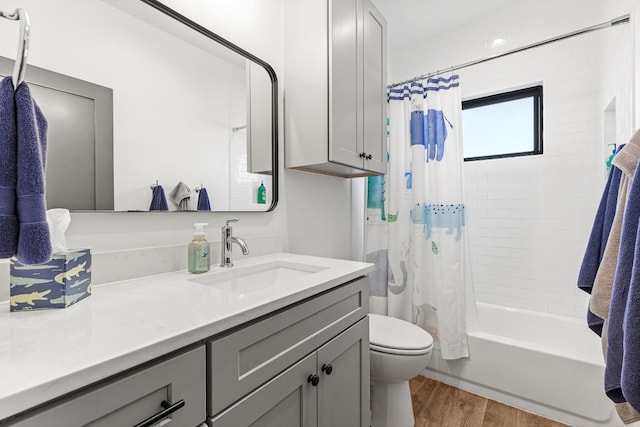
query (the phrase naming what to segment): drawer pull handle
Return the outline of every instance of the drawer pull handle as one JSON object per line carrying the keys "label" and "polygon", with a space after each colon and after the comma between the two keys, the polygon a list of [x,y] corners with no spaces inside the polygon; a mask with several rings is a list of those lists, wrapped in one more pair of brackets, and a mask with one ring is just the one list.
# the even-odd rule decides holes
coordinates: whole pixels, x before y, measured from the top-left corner
{"label": "drawer pull handle", "polygon": [[319,381],[319,379],[318,375],[312,374],[310,374],[308,378],[308,382],[312,384],[314,387],[318,385]]}
{"label": "drawer pull handle", "polygon": [[172,405],[164,399],[161,403],[161,405],[164,409],[141,422],[133,427],[150,427],[157,423],[164,418],[175,412],[186,405],[184,399],[182,399]]}
{"label": "drawer pull handle", "polygon": [[331,364],[323,364],[323,365],[321,369],[323,373],[324,371],[327,375],[331,375],[333,369]]}

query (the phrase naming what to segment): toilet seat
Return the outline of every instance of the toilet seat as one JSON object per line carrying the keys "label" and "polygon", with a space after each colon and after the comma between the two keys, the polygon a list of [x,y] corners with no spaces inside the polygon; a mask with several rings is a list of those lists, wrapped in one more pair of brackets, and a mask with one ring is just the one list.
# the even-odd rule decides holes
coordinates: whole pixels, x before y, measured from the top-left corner
{"label": "toilet seat", "polygon": [[370,328],[370,350],[383,353],[399,355],[421,355],[427,353],[432,350],[433,344],[433,338],[428,332],[417,326],[403,320],[391,317],[374,314],[369,314]]}

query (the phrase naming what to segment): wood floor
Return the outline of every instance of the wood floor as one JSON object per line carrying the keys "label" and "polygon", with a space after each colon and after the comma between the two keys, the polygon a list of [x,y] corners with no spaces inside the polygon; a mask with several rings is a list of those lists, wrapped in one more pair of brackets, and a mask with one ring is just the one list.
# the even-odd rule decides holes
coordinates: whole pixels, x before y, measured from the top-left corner
{"label": "wood floor", "polygon": [[418,375],[410,384],[415,420],[415,427],[557,427],[561,427],[565,425],[503,404]]}

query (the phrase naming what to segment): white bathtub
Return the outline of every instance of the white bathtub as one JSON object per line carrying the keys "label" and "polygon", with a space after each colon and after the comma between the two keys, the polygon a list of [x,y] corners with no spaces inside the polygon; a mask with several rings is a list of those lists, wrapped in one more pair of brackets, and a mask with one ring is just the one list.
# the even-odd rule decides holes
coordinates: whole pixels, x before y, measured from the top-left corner
{"label": "white bathtub", "polygon": [[468,334],[469,338],[470,358],[457,361],[444,361],[436,350],[428,367],[423,373],[427,377],[476,393],[507,404],[575,426],[584,427],[591,426],[610,427],[623,425],[618,419],[612,403],[603,393],[603,377],[604,365],[599,338],[586,327],[586,320],[483,303],[478,303],[478,319],[472,319]]}

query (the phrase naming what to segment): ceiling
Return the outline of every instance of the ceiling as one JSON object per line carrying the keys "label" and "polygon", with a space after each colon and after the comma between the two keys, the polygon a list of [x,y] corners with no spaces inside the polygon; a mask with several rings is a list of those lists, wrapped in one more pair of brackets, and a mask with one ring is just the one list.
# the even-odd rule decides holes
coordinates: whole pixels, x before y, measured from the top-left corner
{"label": "ceiling", "polygon": [[448,0],[444,1],[428,0],[372,0],[377,7],[387,20],[388,26],[388,45],[392,50],[413,42],[427,38],[433,35],[461,25],[493,11],[522,0]]}

